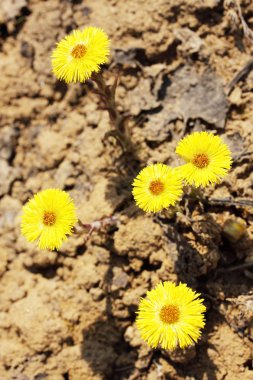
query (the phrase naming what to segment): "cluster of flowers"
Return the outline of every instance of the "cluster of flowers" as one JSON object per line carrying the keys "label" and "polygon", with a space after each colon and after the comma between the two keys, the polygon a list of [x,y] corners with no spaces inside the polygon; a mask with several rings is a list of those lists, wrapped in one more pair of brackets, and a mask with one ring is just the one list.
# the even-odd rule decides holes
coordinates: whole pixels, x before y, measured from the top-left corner
{"label": "cluster of flowers", "polygon": [[187,136],[180,141],[176,149],[176,153],[186,162],[183,165],[173,168],[160,163],[151,165],[146,167],[142,170],[134,181],[133,186],[133,195],[138,206],[146,212],[157,212],[172,205],[179,201],[183,193],[183,186],[184,182],[195,187],[211,185],[220,182],[221,178],[227,173],[231,166],[232,160],[230,151],[226,144],[222,142],[221,138],[209,132],[196,132]]}
{"label": "cluster of flowers", "polygon": [[[157,212],[178,202],[182,196],[184,183],[198,187],[216,183],[225,175],[231,166],[231,154],[228,148],[219,137],[207,132],[196,132],[187,136],[180,141],[175,152],[185,161],[183,165],[173,168],[161,163],[150,165],[144,168],[133,181],[133,195],[137,205],[146,212]],[[152,347],[160,346],[165,349],[173,349],[178,346],[183,348],[197,341],[204,326],[204,313],[206,309],[198,294],[181,282],[178,286],[171,282],[166,281],[158,284],[156,288],[148,292],[146,299],[141,299],[137,316],[137,325],[143,338]],[[38,193],[24,205],[22,217],[21,232],[29,242],[37,242],[40,249],[58,250],[62,244],[73,231],[78,219],[74,202],[66,192],[59,189],[47,189]],[[59,42],[52,56],[53,71],[57,78],[68,82],[83,82],[100,71],[100,65],[108,61],[109,51],[109,38],[102,30],[94,27],[88,27],[83,30],[76,30]]]}

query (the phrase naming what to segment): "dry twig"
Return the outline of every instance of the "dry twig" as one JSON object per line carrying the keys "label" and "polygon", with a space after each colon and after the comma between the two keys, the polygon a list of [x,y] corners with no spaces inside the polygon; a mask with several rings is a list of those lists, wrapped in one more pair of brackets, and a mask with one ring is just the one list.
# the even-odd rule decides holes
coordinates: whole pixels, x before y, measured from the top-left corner
{"label": "dry twig", "polygon": [[253,267],[253,261],[252,261],[238,265],[225,268],[220,269],[219,271],[222,272],[230,272],[239,270],[251,267],[252,265]]}
{"label": "dry twig", "polygon": [[204,199],[203,201],[208,204],[218,205],[220,204],[237,205],[253,207],[253,201],[252,201],[248,199],[241,199],[223,198],[210,198],[208,199]]}
{"label": "dry twig", "polygon": [[226,94],[227,96],[230,95],[230,94],[238,82],[242,80],[249,74],[252,69],[253,71],[253,58],[249,60],[245,65],[235,76],[229,84],[227,85],[226,90]]}
{"label": "dry twig", "polygon": [[90,238],[91,234],[95,231],[99,231],[109,226],[114,225],[118,222],[118,217],[113,215],[111,216],[102,218],[98,220],[96,220],[91,223],[83,223],[79,220],[78,219],[78,224],[81,228],[86,230],[87,231],[87,235],[85,241],[86,241]]}
{"label": "dry twig", "polygon": [[244,35],[247,41],[248,41],[253,44],[253,31],[250,29],[245,20],[242,13],[240,2],[239,0],[225,0],[224,4],[224,8],[227,9],[227,12],[233,29],[235,30],[239,23],[240,22],[242,26]]}

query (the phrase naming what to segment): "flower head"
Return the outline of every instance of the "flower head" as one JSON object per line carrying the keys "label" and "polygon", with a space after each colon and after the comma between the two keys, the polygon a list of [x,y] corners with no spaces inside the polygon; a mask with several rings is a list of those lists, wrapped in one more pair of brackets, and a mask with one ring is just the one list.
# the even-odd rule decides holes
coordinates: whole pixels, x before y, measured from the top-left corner
{"label": "flower head", "polygon": [[207,310],[203,303],[203,299],[198,298],[199,294],[195,292],[185,284],[180,283],[177,287],[173,282],[166,281],[158,284],[155,289],[148,291],[146,299],[141,299],[137,315],[136,323],[143,339],[154,349],[159,345],[163,348],[173,350],[178,346],[182,348],[188,346],[197,341],[201,334],[200,329],[204,327],[205,323],[203,313]]}
{"label": "flower head", "polygon": [[47,189],[38,193],[24,205],[23,210],[21,228],[21,232],[29,242],[38,241],[39,248],[44,249],[48,248],[49,250],[58,249],[64,241],[67,240],[67,234],[71,234],[73,227],[77,221],[77,218],[74,204],[70,196],[64,191],[57,189]]}
{"label": "flower head", "polygon": [[219,183],[222,177],[226,175],[231,166],[232,161],[231,157],[231,153],[227,145],[223,143],[220,137],[208,132],[196,132],[187,136],[180,141],[176,149],[176,153],[183,158],[186,163],[178,168],[178,171],[189,185],[194,185],[197,187],[201,186],[206,186],[210,184]]}
{"label": "flower head", "polygon": [[174,205],[180,198],[182,194],[182,181],[179,174],[177,174],[175,170],[162,163],[154,164],[145,167],[134,180],[133,185],[133,190],[132,192],[137,205],[146,212],[157,212],[171,205]]}
{"label": "flower head", "polygon": [[68,83],[71,82],[84,82],[91,77],[92,73],[100,71],[100,65],[108,62],[109,50],[109,39],[106,33],[101,29],[94,27],[87,27],[82,30],[75,30],[58,43],[52,54],[52,62],[53,72],[57,78],[63,80]]}

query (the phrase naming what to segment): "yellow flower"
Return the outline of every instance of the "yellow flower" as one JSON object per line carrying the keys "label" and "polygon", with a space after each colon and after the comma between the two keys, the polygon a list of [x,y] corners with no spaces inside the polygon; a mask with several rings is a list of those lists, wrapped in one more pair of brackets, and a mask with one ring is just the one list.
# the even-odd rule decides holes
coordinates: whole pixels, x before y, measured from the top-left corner
{"label": "yellow flower", "polygon": [[59,80],[63,80],[68,83],[71,82],[84,82],[91,77],[92,73],[100,71],[100,65],[108,62],[109,50],[109,39],[106,33],[101,29],[94,27],[87,27],[82,30],[75,30],[58,43],[52,54],[52,62],[53,72]]}
{"label": "yellow flower", "polygon": [[29,242],[38,241],[39,248],[43,249],[47,248],[51,250],[58,249],[65,240],[67,240],[67,234],[71,234],[73,227],[77,221],[77,218],[74,204],[70,196],[64,191],[57,189],[47,189],[38,193],[23,207],[23,211],[21,227],[21,232]]}
{"label": "yellow flower", "polygon": [[145,167],[134,180],[133,185],[133,190],[132,192],[137,205],[146,212],[157,212],[171,205],[174,205],[180,198],[182,194],[182,181],[180,175],[173,169],[162,163],[154,164]]}
{"label": "yellow flower", "polygon": [[219,136],[215,136],[213,133],[203,132],[196,132],[187,136],[180,141],[176,149],[176,153],[183,158],[186,163],[178,168],[178,173],[180,173],[187,183],[191,185],[195,185],[196,187],[219,183],[222,177],[226,175],[231,166],[232,161],[231,157],[231,153],[227,145],[223,142]]}
{"label": "yellow flower", "polygon": [[162,348],[173,350],[178,346],[182,348],[188,346],[197,341],[201,334],[200,329],[204,327],[205,323],[203,313],[207,310],[203,303],[203,299],[199,299],[199,294],[195,292],[185,284],[180,283],[177,287],[173,282],[166,281],[158,284],[155,289],[148,291],[146,299],[141,299],[137,315],[136,323],[142,337],[152,348],[156,348],[159,344]]}

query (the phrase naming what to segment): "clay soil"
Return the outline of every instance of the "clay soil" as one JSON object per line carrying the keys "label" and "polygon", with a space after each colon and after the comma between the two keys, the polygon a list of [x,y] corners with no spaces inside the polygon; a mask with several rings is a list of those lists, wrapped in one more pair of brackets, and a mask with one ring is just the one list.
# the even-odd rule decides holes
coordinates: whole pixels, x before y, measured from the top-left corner
{"label": "clay soil", "polygon": [[[167,379],[180,380],[252,380],[253,302],[252,284],[253,236],[252,195],[253,102],[252,39],[243,32],[241,21],[234,18],[233,8],[228,9],[221,0],[178,0],[1,0],[0,19],[0,134],[0,233],[0,380],[163,380]],[[131,196],[131,182],[140,169],[152,162],[162,162],[174,166],[181,164],[175,153],[176,144],[185,134],[199,130],[213,131],[221,136],[231,149],[234,161],[231,171],[219,185],[185,195],[177,209],[156,215],[147,215],[136,207]],[[135,154],[124,155],[119,145],[106,134],[111,128],[108,114],[94,90],[94,83],[67,85],[56,80],[51,71],[50,54],[56,42],[71,30],[88,25],[101,27],[109,34],[111,41],[110,64],[103,69],[107,83],[112,84],[116,75],[120,74],[116,103],[121,113],[128,118]],[[202,294],[207,308],[205,329],[198,343],[186,350],[171,352],[150,349],[141,339],[135,326],[135,314],[140,298],[161,280],[183,281]],[[74,199],[82,223],[91,223],[102,218],[103,224],[87,238],[87,233],[81,232],[71,236],[58,252],[40,251],[35,244],[27,243],[20,233],[20,218],[23,204],[36,192],[53,186],[68,191]],[[249,27],[253,28],[253,6],[251,0],[242,0],[241,5],[242,13]],[[246,67],[245,72],[234,81],[236,74]]]}

